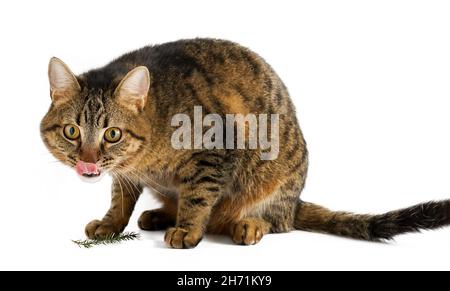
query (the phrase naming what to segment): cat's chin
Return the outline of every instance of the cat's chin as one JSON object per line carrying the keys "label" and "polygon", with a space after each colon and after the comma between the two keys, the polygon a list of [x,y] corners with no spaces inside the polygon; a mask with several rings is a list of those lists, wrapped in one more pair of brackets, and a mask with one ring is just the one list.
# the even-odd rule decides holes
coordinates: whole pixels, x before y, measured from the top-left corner
{"label": "cat's chin", "polygon": [[90,183],[96,183],[100,181],[105,175],[104,171],[103,173],[102,171],[101,174],[93,176],[83,175],[78,175],[83,182]]}

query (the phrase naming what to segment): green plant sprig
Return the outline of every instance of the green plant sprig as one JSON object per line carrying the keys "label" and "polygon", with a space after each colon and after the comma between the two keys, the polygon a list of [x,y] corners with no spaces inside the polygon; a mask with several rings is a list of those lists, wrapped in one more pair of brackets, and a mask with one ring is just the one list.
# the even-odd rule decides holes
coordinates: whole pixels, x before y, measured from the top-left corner
{"label": "green plant sprig", "polygon": [[77,244],[80,248],[84,248],[88,249],[99,245],[105,245],[116,244],[127,241],[135,240],[140,238],[140,235],[136,233],[132,232],[126,232],[128,233],[117,234],[113,234],[107,237],[100,239],[96,239],[76,240],[72,240],[73,243]]}

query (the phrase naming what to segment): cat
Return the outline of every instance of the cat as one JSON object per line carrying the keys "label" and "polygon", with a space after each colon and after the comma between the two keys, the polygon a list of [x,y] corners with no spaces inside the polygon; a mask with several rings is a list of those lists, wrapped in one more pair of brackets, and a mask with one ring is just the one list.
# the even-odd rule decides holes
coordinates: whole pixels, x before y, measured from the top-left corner
{"label": "cat", "polygon": [[[40,126],[41,137],[51,153],[59,160],[76,171],[78,175],[89,181],[97,179],[107,172],[112,176],[112,202],[109,210],[102,220],[95,220],[88,224],[85,231],[88,238],[96,239],[123,232],[128,223],[139,195],[147,188],[162,202],[162,208],[143,212],[138,221],[139,228],[146,231],[166,230],[164,241],[168,247],[179,249],[196,247],[206,233],[229,235],[236,244],[251,245],[258,243],[267,233],[281,233],[296,230],[312,231],[371,241],[384,241],[404,233],[437,228],[450,224],[450,201],[431,202],[379,215],[361,215],[331,211],[321,206],[302,201],[299,197],[304,186],[308,167],[308,151],[288,90],[276,73],[260,56],[236,43],[213,39],[192,39],[150,46],[125,54],[103,67],[75,76],[66,64],[54,57],[49,61],[49,74],[51,105]],[[171,117],[181,113],[191,116],[199,105],[205,113],[213,113],[222,116],[226,114],[279,114],[279,153],[277,159],[262,160],[260,150],[224,149],[174,149],[170,141],[175,129],[171,124]]]}

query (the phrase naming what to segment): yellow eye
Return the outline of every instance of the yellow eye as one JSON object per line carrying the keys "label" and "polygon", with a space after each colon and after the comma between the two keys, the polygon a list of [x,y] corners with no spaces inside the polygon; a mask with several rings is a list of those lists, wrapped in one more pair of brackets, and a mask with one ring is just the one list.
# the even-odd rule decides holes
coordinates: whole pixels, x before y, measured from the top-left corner
{"label": "yellow eye", "polygon": [[64,134],[66,138],[70,140],[74,140],[78,139],[80,135],[80,131],[78,127],[75,125],[71,124],[64,126]]}
{"label": "yellow eye", "polygon": [[122,135],[121,130],[118,128],[113,128],[115,127],[107,129],[104,135],[104,138],[107,142],[111,143],[115,143],[119,141],[121,139]]}

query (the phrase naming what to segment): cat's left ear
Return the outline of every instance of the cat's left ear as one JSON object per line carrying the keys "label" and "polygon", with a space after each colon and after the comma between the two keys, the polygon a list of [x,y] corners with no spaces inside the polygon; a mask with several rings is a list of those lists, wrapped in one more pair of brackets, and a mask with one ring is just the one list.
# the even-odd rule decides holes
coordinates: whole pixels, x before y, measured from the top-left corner
{"label": "cat's left ear", "polygon": [[75,76],[71,71],[67,65],[59,59],[53,56],[49,63],[48,72],[52,102],[56,104],[64,103],[75,96],[80,92],[81,88]]}
{"label": "cat's left ear", "polygon": [[122,105],[136,113],[141,112],[144,108],[146,104],[149,91],[150,87],[150,73],[146,66],[141,66],[134,69],[127,74],[122,80],[115,91],[115,95],[118,100]]}

